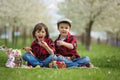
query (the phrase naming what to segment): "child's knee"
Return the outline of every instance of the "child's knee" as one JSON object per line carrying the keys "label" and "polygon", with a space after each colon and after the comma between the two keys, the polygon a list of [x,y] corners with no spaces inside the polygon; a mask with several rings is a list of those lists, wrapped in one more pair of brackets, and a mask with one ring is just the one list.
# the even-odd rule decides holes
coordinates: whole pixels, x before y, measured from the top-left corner
{"label": "child's knee", "polygon": [[88,63],[90,63],[90,59],[87,55],[86,57],[83,58],[85,58],[85,62]]}
{"label": "child's knee", "polygon": [[63,56],[58,56],[57,59],[59,61],[63,61]]}
{"label": "child's knee", "polygon": [[26,53],[22,55],[22,57],[25,61],[30,55],[29,53]]}
{"label": "child's knee", "polygon": [[55,60],[57,60],[57,56],[55,54],[51,54],[51,58]]}
{"label": "child's knee", "polygon": [[52,59],[57,60],[57,56],[56,55],[52,57],[54,58]]}

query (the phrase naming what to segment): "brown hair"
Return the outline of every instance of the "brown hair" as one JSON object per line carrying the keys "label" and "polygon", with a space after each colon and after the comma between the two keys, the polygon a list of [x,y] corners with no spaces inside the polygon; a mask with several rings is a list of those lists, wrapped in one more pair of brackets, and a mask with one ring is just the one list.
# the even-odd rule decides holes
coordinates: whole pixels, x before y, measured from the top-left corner
{"label": "brown hair", "polygon": [[42,30],[40,29],[44,28],[46,32],[46,36],[44,37],[49,38],[49,34],[47,26],[43,23],[39,23],[37,24],[36,24],[32,33],[34,39],[35,37],[35,32],[38,30]]}

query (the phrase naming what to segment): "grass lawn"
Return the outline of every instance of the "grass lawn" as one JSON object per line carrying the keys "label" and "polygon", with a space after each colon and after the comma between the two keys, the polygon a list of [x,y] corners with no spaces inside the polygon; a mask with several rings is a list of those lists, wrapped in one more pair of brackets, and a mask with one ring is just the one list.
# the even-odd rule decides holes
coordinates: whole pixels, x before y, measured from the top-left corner
{"label": "grass lawn", "polygon": [[91,58],[91,62],[98,68],[89,68],[83,69],[79,68],[75,68],[59,69],[60,70],[54,69],[43,68],[37,69],[33,69],[17,68],[11,69],[13,68],[7,68],[4,66],[7,59],[7,55],[2,52],[0,52],[0,80],[120,80],[120,47],[117,47],[105,45],[99,45],[93,44],[92,46],[92,50],[88,52],[79,44],[78,47],[78,52],[79,52],[81,56],[89,56]]}

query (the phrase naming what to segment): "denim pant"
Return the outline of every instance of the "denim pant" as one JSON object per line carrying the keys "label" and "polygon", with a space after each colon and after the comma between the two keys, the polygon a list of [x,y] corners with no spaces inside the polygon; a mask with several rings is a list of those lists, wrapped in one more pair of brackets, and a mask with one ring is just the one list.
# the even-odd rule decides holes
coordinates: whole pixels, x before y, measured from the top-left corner
{"label": "denim pant", "polygon": [[87,57],[77,58],[73,59],[72,61],[67,59],[66,57],[62,56],[58,56],[57,60],[60,61],[64,61],[66,63],[67,67],[79,67],[83,65],[87,65],[91,62],[90,61],[89,57],[85,56]]}
{"label": "denim pant", "polygon": [[40,65],[42,67],[48,67],[49,63],[54,59],[54,60],[58,60],[57,59],[56,55],[52,54],[48,55],[50,56],[45,59],[46,60],[39,59],[33,56],[29,53],[28,52],[23,55],[23,60],[25,60],[26,61],[34,67],[37,65]]}
{"label": "denim pant", "polygon": [[78,67],[80,67],[84,65],[88,67],[89,67],[90,62],[90,58],[87,56],[79,58],[77,58],[73,59],[73,62],[78,64]]}

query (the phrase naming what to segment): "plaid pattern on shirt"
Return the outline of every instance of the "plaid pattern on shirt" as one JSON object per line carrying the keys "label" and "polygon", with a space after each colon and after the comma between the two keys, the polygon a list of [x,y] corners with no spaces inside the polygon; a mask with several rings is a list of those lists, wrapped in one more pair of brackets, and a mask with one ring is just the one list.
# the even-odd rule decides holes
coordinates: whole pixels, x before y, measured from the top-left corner
{"label": "plaid pattern on shirt", "polygon": [[76,49],[77,47],[76,37],[72,35],[69,33],[68,34],[65,40],[64,39],[65,42],[73,44],[74,48],[72,49],[70,49],[64,46],[57,46],[57,41],[60,40],[60,34],[59,36],[55,41],[55,47],[56,51],[55,54],[60,55],[67,57],[70,57],[75,56],[77,58],[81,57],[80,56],[77,51]]}
{"label": "plaid pattern on shirt", "polygon": [[[43,60],[45,59],[50,55],[45,48],[39,45],[37,40],[34,40],[31,45],[32,51],[35,56],[40,59]],[[55,47],[54,43],[51,38],[45,38],[44,40],[53,51],[55,52]]]}

